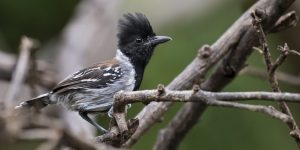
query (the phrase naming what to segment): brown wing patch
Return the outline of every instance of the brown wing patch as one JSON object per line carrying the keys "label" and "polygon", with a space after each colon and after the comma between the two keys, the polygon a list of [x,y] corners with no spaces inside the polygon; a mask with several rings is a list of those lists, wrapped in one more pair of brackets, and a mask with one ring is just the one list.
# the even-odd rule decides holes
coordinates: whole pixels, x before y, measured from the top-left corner
{"label": "brown wing patch", "polygon": [[113,59],[107,60],[101,63],[97,64],[96,64],[90,67],[90,68],[95,67],[99,67],[103,68],[115,65],[117,65],[119,63],[115,58]]}

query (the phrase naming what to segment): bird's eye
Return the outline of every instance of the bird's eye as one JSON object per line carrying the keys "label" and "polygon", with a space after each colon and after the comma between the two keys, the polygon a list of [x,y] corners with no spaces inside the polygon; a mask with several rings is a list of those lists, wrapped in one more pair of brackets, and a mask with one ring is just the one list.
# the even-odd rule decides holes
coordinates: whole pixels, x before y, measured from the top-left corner
{"label": "bird's eye", "polygon": [[138,38],[137,38],[135,42],[139,44],[142,43],[142,39]]}

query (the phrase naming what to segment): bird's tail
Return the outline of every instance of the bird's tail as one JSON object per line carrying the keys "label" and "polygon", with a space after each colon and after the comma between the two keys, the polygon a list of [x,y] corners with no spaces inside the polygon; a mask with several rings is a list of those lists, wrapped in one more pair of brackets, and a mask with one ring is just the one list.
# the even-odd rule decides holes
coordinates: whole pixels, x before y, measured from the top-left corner
{"label": "bird's tail", "polygon": [[49,94],[47,93],[42,95],[41,95],[37,97],[31,99],[21,103],[17,106],[16,105],[15,109],[27,108],[31,108],[33,107],[39,109],[40,109],[48,105],[49,103]]}

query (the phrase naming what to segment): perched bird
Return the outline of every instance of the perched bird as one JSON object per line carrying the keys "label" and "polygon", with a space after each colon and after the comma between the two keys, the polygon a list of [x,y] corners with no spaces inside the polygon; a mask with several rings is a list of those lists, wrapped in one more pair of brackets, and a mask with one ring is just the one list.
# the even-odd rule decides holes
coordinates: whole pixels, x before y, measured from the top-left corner
{"label": "perched bird", "polygon": [[78,111],[80,116],[94,126],[101,132],[106,133],[107,131],[88,116],[89,113],[107,113],[111,118],[113,99],[114,94],[121,90],[126,91],[131,91],[136,90],[139,88],[142,81],[145,68],[149,61],[154,51],[154,49],[157,45],[171,40],[171,38],[166,36],[156,36],[146,16],[140,13],[133,14],[129,13],[124,15],[122,19],[119,20],[119,26],[118,24],[119,31],[117,35],[118,41],[118,48],[114,58],[81,70],[69,76],[58,84],[48,93],[39,96],[30,100],[20,103],[16,108],[40,106],[44,107],[50,104],[61,104],[67,108],[74,111]]}

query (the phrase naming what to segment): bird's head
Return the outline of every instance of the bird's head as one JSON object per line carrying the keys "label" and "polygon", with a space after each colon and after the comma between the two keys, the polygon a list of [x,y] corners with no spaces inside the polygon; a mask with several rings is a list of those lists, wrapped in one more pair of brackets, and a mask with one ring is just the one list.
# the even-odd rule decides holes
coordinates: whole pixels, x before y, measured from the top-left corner
{"label": "bird's head", "polygon": [[129,13],[130,14],[125,14],[122,19],[119,20],[119,32],[117,36],[118,38],[118,46],[122,53],[126,55],[132,62],[138,65],[146,66],[152,55],[155,47],[159,44],[164,43],[170,40],[171,40],[171,38],[166,36],[156,36],[148,20],[144,14],[138,13],[133,14]]}

